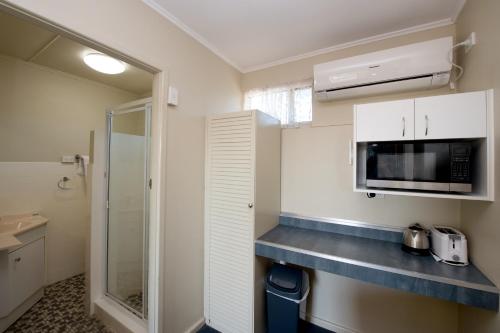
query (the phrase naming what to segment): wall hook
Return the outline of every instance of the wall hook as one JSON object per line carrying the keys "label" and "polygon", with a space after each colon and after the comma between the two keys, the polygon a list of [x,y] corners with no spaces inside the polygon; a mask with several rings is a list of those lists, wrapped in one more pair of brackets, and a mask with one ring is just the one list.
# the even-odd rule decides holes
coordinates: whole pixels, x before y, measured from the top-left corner
{"label": "wall hook", "polygon": [[70,179],[69,177],[64,176],[63,178],[59,180],[58,184],[57,184],[59,188],[63,190],[67,190],[72,189],[68,187],[67,188],[66,183],[71,180]]}

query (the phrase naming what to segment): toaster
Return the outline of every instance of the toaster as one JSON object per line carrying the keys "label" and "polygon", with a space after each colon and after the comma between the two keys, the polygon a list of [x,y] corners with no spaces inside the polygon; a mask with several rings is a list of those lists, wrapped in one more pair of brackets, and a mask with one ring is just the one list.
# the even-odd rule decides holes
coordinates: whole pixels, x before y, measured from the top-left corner
{"label": "toaster", "polygon": [[454,265],[468,265],[468,260],[467,241],[464,234],[455,228],[446,226],[434,226],[431,230],[431,249],[433,254],[446,263]]}

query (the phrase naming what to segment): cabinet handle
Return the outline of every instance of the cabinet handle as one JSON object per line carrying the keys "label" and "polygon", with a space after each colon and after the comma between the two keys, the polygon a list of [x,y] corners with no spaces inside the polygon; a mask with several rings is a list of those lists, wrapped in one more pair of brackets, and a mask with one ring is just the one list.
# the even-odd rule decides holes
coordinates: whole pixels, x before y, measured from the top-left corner
{"label": "cabinet handle", "polygon": [[402,124],[403,126],[402,133],[403,138],[405,135],[406,123],[404,115],[402,118]]}
{"label": "cabinet handle", "polygon": [[253,208],[254,204],[253,203],[249,203],[248,206],[249,208]]}
{"label": "cabinet handle", "polygon": [[15,262],[19,262],[22,260],[20,259],[22,258],[18,257],[14,259]]}
{"label": "cabinet handle", "polygon": [[429,124],[429,120],[428,115],[425,115],[425,121],[426,125],[425,132],[425,136],[429,135],[428,134]]}

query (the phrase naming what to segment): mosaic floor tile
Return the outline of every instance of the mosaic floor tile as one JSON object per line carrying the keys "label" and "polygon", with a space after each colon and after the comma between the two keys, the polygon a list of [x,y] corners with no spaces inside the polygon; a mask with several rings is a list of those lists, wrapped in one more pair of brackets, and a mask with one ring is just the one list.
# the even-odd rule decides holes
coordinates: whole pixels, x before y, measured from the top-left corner
{"label": "mosaic floor tile", "polygon": [[85,309],[84,302],[85,292],[84,275],[82,274],[65,280],[58,282],[46,287],[44,297],[7,329],[4,333],[55,333],[80,333],[84,332],[93,333],[110,333],[97,318],[89,316]]}
{"label": "mosaic floor tile", "polygon": [[127,297],[124,301],[125,305],[126,304],[136,311],[140,313],[142,313],[143,309],[143,297],[142,292],[140,293],[131,295]]}

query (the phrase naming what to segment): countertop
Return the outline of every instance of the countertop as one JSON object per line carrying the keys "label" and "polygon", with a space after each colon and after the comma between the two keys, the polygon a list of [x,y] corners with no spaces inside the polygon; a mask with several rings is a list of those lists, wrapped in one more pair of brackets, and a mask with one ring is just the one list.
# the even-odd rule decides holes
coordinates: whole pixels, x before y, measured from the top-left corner
{"label": "countertop", "polygon": [[22,243],[16,236],[20,235],[28,231],[46,224],[48,223],[48,219],[44,217],[37,214],[33,214],[25,214],[4,216],[0,217],[0,251],[5,250],[11,249],[16,247],[22,245]]}
{"label": "countertop", "polygon": [[498,311],[499,301],[498,297],[499,291],[493,283],[471,263],[465,267],[459,267],[437,262],[430,256],[423,257],[412,255],[401,250],[401,244],[397,242],[338,233],[324,230],[332,227],[321,225],[326,222],[314,222],[314,229],[309,229],[311,223],[302,224],[295,219],[295,223],[290,223],[285,221],[258,239],[255,243],[255,249],[256,255],[324,271],[384,286],[408,291],[427,296],[435,297],[491,310]]}

